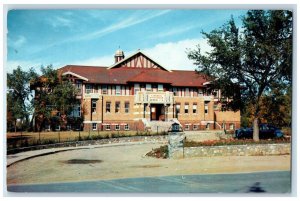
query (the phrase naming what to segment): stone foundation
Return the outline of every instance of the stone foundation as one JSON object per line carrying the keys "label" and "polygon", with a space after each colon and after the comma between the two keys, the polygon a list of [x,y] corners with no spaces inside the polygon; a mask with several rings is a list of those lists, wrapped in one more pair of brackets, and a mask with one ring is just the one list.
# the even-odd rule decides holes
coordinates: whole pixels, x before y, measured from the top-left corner
{"label": "stone foundation", "polygon": [[279,155],[289,155],[291,152],[291,144],[289,143],[284,143],[280,144],[268,144],[246,145],[238,145],[216,146],[210,146],[192,147],[188,147],[180,149],[173,149],[174,153],[170,154],[171,158],[177,159],[182,158],[181,156],[183,152],[184,156],[184,158],[198,157],[202,157],[225,156],[256,156]]}

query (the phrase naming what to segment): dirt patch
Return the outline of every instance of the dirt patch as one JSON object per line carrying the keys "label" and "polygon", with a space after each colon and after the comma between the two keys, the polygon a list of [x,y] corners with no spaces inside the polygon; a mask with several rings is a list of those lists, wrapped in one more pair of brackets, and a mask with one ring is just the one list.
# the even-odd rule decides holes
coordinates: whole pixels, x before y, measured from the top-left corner
{"label": "dirt patch", "polygon": [[63,161],[63,163],[68,164],[92,164],[104,162],[101,160],[95,160],[79,159],[69,159],[71,160]]}

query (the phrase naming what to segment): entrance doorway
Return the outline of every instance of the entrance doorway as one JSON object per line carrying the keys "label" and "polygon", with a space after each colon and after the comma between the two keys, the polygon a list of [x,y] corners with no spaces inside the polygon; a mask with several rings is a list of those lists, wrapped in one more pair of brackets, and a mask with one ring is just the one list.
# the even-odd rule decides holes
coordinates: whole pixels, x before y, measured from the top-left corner
{"label": "entrance doorway", "polygon": [[165,108],[163,104],[152,104],[150,105],[151,113],[151,121],[165,121]]}

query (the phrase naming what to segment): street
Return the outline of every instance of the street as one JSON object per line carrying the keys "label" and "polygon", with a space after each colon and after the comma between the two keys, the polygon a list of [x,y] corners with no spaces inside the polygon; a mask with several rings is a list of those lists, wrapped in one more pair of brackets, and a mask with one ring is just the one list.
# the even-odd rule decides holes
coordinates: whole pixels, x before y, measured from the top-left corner
{"label": "street", "polygon": [[291,171],[273,171],[271,172],[265,172],[230,174],[213,174],[168,176],[135,178],[92,181],[77,182],[61,183],[41,184],[25,185],[8,185],[8,191],[13,192],[54,192],[95,193],[239,193],[266,193],[271,194],[286,193],[290,193],[291,189]]}

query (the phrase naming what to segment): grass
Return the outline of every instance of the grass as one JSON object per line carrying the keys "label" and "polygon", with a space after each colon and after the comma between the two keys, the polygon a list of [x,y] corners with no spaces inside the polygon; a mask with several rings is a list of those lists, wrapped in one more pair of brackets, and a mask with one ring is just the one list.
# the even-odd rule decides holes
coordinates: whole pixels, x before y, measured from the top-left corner
{"label": "grass", "polygon": [[[39,145],[50,144],[65,142],[69,142],[87,140],[96,140],[114,138],[128,137],[137,136],[150,136],[157,135],[156,132],[144,132],[138,131],[140,132],[134,131],[95,131],[91,132],[85,131],[58,131],[56,132],[40,132],[42,133],[34,132],[29,132],[7,133],[7,148],[9,149]],[[158,135],[167,134],[165,133],[157,133]]]}

